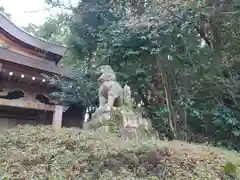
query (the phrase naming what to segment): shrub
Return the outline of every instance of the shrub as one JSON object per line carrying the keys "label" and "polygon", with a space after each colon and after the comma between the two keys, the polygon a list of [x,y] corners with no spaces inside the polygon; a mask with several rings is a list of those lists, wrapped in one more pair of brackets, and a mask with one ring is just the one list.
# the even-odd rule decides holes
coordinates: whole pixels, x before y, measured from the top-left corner
{"label": "shrub", "polygon": [[237,153],[211,147],[204,145],[189,144],[181,141],[172,141],[144,140],[118,140],[113,134],[107,133],[101,135],[90,131],[83,131],[74,128],[68,129],[66,128],[56,131],[49,126],[20,126],[2,134],[0,138],[0,158],[1,176],[7,179],[44,179],[48,178],[53,179],[131,179],[212,179],[219,179],[232,176],[239,177],[240,157]]}

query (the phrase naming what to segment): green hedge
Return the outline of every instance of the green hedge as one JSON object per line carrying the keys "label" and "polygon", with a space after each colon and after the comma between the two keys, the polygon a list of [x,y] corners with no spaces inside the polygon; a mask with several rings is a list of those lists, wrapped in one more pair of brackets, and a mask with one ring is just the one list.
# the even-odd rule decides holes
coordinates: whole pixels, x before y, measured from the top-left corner
{"label": "green hedge", "polygon": [[53,179],[110,179],[108,180],[117,179],[167,179],[216,179],[225,176],[225,179],[235,175],[235,178],[240,178],[239,168],[240,158],[239,154],[229,151],[210,147],[202,145],[190,144],[179,141],[159,141],[155,139],[149,140],[118,140],[115,135],[108,133],[100,134],[89,131],[83,131],[73,128],[69,129],[63,128],[57,131],[47,126],[20,126],[1,135],[0,140],[0,174],[7,179],[44,179],[48,178]]}

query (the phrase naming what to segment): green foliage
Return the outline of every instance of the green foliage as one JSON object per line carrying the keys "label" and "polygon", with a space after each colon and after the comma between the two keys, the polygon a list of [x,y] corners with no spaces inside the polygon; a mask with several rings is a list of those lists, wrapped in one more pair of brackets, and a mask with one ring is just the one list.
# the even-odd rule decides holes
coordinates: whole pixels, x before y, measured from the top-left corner
{"label": "green foliage", "polygon": [[230,162],[226,163],[226,165],[224,167],[224,171],[227,175],[231,175],[236,173],[237,167],[237,166]]}
{"label": "green foliage", "polygon": [[11,19],[11,15],[5,11],[4,7],[0,6],[0,12],[1,12],[7,16],[7,17]]}
{"label": "green foliage", "polygon": [[72,104],[78,104],[82,107],[88,108],[87,109],[90,114],[95,111],[95,109],[97,105],[97,100],[98,96],[97,92],[98,84],[95,77],[91,71],[85,71],[84,69],[80,68],[74,68],[68,76],[67,78],[64,76],[57,76],[53,78],[48,77],[46,78],[50,78],[52,84],[55,84],[61,91],[51,93],[49,96],[57,97],[61,102],[62,103],[67,105]]}
{"label": "green foliage", "polygon": [[62,45],[66,44],[69,33],[69,28],[71,20],[69,15],[65,13],[62,14],[56,14],[58,15],[48,17],[47,21],[44,24],[40,25],[30,24],[26,27],[22,27],[23,29],[37,37],[42,38],[42,39],[55,44]]}
{"label": "green foliage", "polygon": [[[91,71],[98,66],[104,64],[110,64],[117,75],[118,79],[122,85],[127,83],[131,86],[133,97],[135,101],[135,107],[139,104],[145,108],[145,113],[152,121],[153,126],[161,133],[165,133],[169,138],[191,140],[197,133],[207,137],[213,143],[219,142],[226,146],[239,149],[239,123],[240,118],[239,107],[239,74],[240,70],[239,61],[240,26],[238,22],[240,4],[238,0],[223,1],[219,3],[210,0],[202,1],[190,1],[182,0],[165,2],[148,0],[143,3],[138,3],[129,0],[113,1],[81,1],[76,8],[72,8],[72,13],[68,23],[70,34],[67,42],[71,56],[71,61],[74,65],[74,75],[71,75],[74,83],[72,91],[68,91],[66,98],[89,102],[88,107],[95,107],[97,104],[93,97],[97,94],[97,85],[94,81],[95,79]],[[55,6],[62,6],[56,1],[52,0],[47,2]],[[68,82],[61,80],[64,88]]]}
{"label": "green foliage", "polygon": [[51,179],[55,178],[64,179],[152,179],[198,179],[217,179],[230,174],[234,178],[239,179],[239,166],[235,162],[239,161],[239,154],[229,151],[224,151],[201,145],[190,144],[179,141],[171,141],[173,142],[155,140],[133,141],[126,140],[124,141],[117,140],[115,136],[110,133],[100,134],[89,131],[83,131],[74,128],[70,129],[64,128],[58,131],[56,131],[50,127],[46,126],[20,126],[0,135],[0,160],[1,178],[6,177],[6,179]]}

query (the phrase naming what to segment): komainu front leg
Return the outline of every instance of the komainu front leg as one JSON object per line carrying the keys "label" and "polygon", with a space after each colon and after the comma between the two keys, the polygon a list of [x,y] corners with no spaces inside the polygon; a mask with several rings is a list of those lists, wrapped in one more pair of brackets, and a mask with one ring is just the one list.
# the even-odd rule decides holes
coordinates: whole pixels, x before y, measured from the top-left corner
{"label": "komainu front leg", "polygon": [[106,107],[105,108],[107,101],[107,99],[101,95],[99,95],[99,106],[93,114],[92,117],[95,117],[100,115],[105,111]]}
{"label": "komainu front leg", "polygon": [[115,98],[116,97],[111,94],[108,94],[108,101],[106,105],[106,111],[111,111],[114,105]]}
{"label": "komainu front leg", "polygon": [[104,108],[105,104],[107,103],[107,99],[101,95],[99,95],[99,108]]}

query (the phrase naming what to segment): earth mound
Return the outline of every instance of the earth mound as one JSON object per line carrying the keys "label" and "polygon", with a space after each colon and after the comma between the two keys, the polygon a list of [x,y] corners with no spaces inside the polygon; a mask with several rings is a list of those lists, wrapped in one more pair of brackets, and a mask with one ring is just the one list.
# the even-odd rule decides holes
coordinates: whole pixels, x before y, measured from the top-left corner
{"label": "earth mound", "polygon": [[159,179],[163,180],[176,179],[240,179],[240,156],[238,153],[204,145],[191,144],[179,141],[163,141],[151,139],[152,140],[121,140],[117,139],[115,134],[99,134],[89,131],[83,131],[73,128],[66,128],[56,131],[49,126],[20,126],[5,132],[0,137],[0,171],[1,179],[21,180],[30,179],[66,179],[70,180],[83,179],[110,179],[108,180],[117,179]]}

